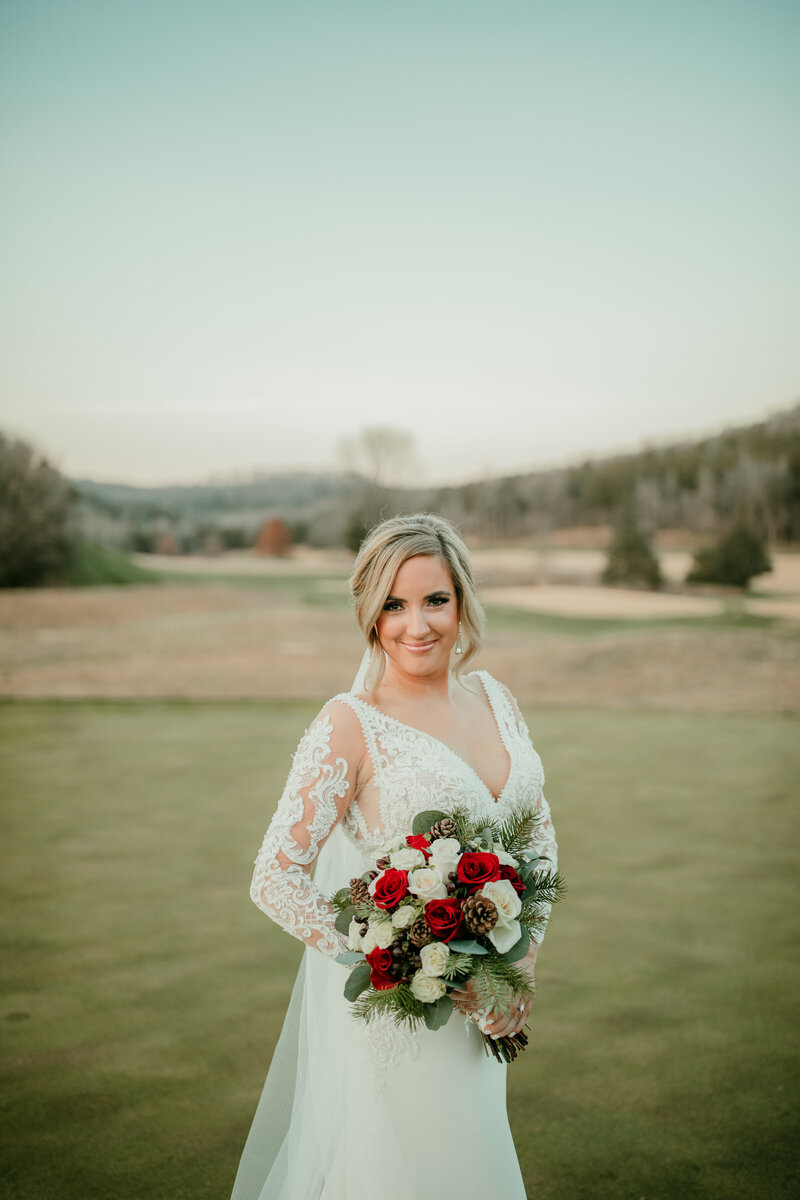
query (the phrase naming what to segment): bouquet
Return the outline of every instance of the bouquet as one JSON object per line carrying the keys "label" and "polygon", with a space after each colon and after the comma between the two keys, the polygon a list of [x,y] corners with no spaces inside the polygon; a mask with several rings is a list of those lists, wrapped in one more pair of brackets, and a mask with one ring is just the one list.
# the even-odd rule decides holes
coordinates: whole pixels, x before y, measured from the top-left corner
{"label": "bouquet", "polygon": [[[449,813],[431,810],[416,815],[411,834],[388,845],[374,867],[331,896],[338,931],[347,935],[349,948],[336,959],[352,968],[343,991],[358,1017],[368,1021],[376,1014],[391,1013],[397,1024],[424,1025],[435,1031],[447,1022],[455,1006],[449,994],[471,982],[480,1008],[508,1013],[514,994],[527,998],[533,994],[532,978],[518,963],[528,954],[532,934],[543,930],[542,904],[555,902],[565,890],[563,878],[529,847],[539,815],[532,806],[499,822],[475,825],[461,808]],[[511,1062],[527,1044],[525,1032],[492,1040],[481,1030],[485,1049],[500,1061]]]}

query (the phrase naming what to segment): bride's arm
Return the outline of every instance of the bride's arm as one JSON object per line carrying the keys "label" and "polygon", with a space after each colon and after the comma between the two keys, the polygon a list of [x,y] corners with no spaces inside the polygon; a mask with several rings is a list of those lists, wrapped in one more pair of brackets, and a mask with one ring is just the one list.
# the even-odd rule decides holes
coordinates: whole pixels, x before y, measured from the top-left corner
{"label": "bride's arm", "polygon": [[348,808],[356,792],[363,745],[358,718],[345,705],[329,702],[314,720],[300,742],[283,792],[256,859],[250,894],[255,904],[284,930],[331,958],[346,948],[346,940],[334,929],[335,913],[309,874],[324,842]]}

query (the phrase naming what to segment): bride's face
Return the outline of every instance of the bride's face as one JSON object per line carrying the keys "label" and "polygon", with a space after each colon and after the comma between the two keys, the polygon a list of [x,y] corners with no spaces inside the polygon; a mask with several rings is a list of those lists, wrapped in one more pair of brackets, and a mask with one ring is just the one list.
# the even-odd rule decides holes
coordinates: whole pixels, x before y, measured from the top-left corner
{"label": "bride's face", "polygon": [[450,656],[458,635],[459,618],[456,591],[447,566],[439,557],[420,555],[407,560],[397,572],[391,590],[376,625],[379,640],[388,660],[404,673],[419,676],[430,675],[449,668]]}

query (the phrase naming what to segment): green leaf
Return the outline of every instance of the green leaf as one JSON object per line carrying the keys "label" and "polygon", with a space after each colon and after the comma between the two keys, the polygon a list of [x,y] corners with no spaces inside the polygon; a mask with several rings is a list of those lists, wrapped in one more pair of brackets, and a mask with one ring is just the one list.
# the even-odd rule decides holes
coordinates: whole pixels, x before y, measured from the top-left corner
{"label": "green leaf", "polygon": [[336,956],[336,961],[345,965],[349,965],[360,961],[364,961],[365,957],[363,952],[353,951],[344,951]]}
{"label": "green leaf", "polygon": [[477,941],[468,939],[462,939],[458,940],[454,940],[448,943],[451,952],[455,952],[473,955],[484,955],[488,953],[487,949],[480,945]]}
{"label": "green leaf", "polygon": [[354,1002],[369,985],[371,972],[368,964],[364,962],[353,968],[348,979],[345,984],[344,993],[345,998]]}
{"label": "green leaf", "polygon": [[338,911],[342,910],[352,904],[352,900],[349,887],[340,889],[329,898],[330,905]]}
{"label": "green leaf", "polygon": [[355,916],[356,908],[351,905],[344,909],[336,916],[334,924],[337,931],[345,935],[348,933],[351,920]]}
{"label": "green leaf", "polygon": [[521,927],[522,932],[518,941],[507,951],[500,956],[506,963],[513,963],[518,961],[526,956],[530,948],[531,940],[529,933],[524,927]]}
{"label": "green leaf", "polygon": [[426,834],[434,824],[450,815],[438,810],[428,810],[417,814],[413,820],[412,827],[412,831],[414,835]]}
{"label": "green leaf", "polygon": [[431,1004],[426,1005],[424,1018],[426,1026],[432,1030],[437,1030],[446,1024],[453,1010],[453,1002],[446,996],[442,996],[438,1000]]}

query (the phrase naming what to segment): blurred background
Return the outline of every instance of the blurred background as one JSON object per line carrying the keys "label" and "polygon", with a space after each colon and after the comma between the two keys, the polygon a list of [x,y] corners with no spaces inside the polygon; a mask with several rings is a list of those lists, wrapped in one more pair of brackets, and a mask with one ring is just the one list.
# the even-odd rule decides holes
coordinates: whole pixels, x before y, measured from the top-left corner
{"label": "blurred background", "polygon": [[509,1073],[509,1112],[530,1197],[787,1197],[795,1194],[797,1091],[797,713],[800,706],[800,76],[800,10],[794,2],[672,2],[325,3],[9,1],[0,6],[2,320],[0,330],[0,736],[4,822],[2,1028],[4,1194],[21,1200],[226,1198],[284,1013],[301,948],[253,909],[247,894],[253,857],[280,794],[294,746],[321,703],[350,684],[362,652],[346,584],[363,533],[383,516],[426,509],[453,519],[469,543],[489,626],[480,662],[518,695],[544,762],[569,893],[554,915],[541,959],[533,1048]]}

